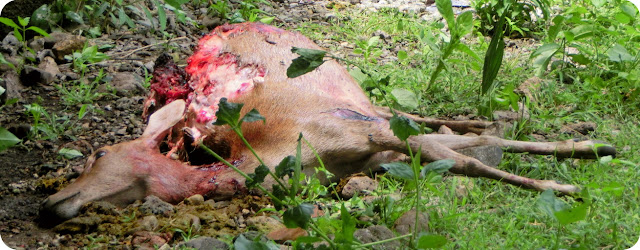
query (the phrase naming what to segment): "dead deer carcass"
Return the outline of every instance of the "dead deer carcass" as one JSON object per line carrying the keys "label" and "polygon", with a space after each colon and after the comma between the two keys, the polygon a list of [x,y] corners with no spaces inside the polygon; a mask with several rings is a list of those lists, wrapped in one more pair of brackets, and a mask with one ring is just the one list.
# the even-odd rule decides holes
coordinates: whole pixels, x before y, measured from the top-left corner
{"label": "dead deer carcass", "polygon": [[[76,181],[43,202],[41,213],[64,219],[74,217],[82,205],[92,200],[106,200],[118,204],[126,204],[149,195],[155,195],[166,201],[176,203],[193,194],[219,199],[246,192],[245,181],[240,175],[220,163],[199,160],[195,156],[187,154],[197,149],[197,142],[201,141],[245,172],[252,173],[258,165],[257,161],[236,135],[226,126],[212,126],[220,98],[227,97],[231,102],[244,103],[243,114],[254,108],[266,118],[266,122],[245,123],[242,128],[243,134],[269,167],[276,166],[285,156],[294,155],[299,132],[312,143],[329,171],[333,172],[337,178],[361,171],[393,158],[392,152],[407,153],[406,145],[392,134],[390,129],[388,111],[372,105],[362,90],[341,65],[334,61],[329,61],[310,73],[294,79],[287,78],[285,71],[296,55],[291,52],[292,47],[320,49],[317,45],[302,35],[261,24],[246,23],[222,26],[200,40],[196,53],[190,57],[185,72],[166,58],[161,58],[157,64],[150,96],[145,104],[145,114],[154,111],[142,136],[136,140],[102,148],[89,157],[83,173]],[[526,152],[564,157],[592,157],[615,154],[615,148],[607,146],[594,150],[595,143],[591,141],[530,142],[512,141],[490,136],[470,136],[435,134],[411,136],[408,140],[413,152],[420,148],[422,160],[426,162],[442,159],[454,159],[456,164],[450,171],[454,173],[496,179],[526,188],[538,190],[552,189],[564,193],[576,192],[578,187],[549,180],[535,180],[511,174],[488,166],[476,159],[458,153],[453,150],[484,145],[498,146],[509,152]],[[485,122],[452,122],[414,118],[431,126],[448,125],[458,130],[478,130]],[[302,153],[302,164],[309,175],[318,162],[311,150]],[[171,151],[165,155],[160,152],[159,145],[167,140]]]}

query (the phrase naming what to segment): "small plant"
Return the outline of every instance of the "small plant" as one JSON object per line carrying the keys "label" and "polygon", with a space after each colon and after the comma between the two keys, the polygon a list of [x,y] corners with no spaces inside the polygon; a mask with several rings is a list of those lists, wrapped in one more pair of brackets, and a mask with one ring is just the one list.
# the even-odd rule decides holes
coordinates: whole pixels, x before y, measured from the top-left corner
{"label": "small plant", "polygon": [[4,17],[0,17],[0,22],[14,29],[13,33],[16,38],[22,45],[23,50],[30,52],[32,56],[27,56],[23,51],[23,55],[32,61],[36,61],[34,57],[36,53],[33,49],[29,47],[27,42],[26,35],[26,31],[29,30],[36,32],[42,36],[49,37],[49,34],[43,30],[35,26],[28,26],[30,18],[28,16],[27,18],[17,17],[19,25],[12,20]]}
{"label": "small plant", "polygon": [[98,84],[102,82],[106,74],[105,74],[101,68],[99,72],[91,83],[87,83],[82,79],[74,81],[69,85],[66,85],[64,82],[56,86],[56,87],[60,93],[65,105],[69,106],[73,106],[79,104],[92,104],[96,100],[107,94],[108,93],[101,93],[97,91]]}
{"label": "small plant", "polygon": [[365,62],[368,62],[377,63],[377,60],[374,58],[378,58],[382,54],[382,50],[378,48],[379,40],[380,42],[380,37],[378,36],[374,36],[365,41],[359,41],[355,44],[359,47],[355,49],[354,48],[353,53],[357,54],[361,54],[364,56]]}
{"label": "small plant", "polygon": [[180,233],[181,236],[183,240],[184,241],[186,242],[198,237],[200,236],[193,233],[193,225],[191,225],[187,231],[178,228],[174,228],[173,231],[176,232]]}
{"label": "small plant", "polygon": [[502,27],[496,26],[496,21],[503,15],[507,24],[507,30],[504,34],[510,37],[513,36],[528,37],[533,34],[541,32],[550,17],[551,0],[535,0],[531,1],[515,0],[510,0],[506,1],[500,0],[477,0],[472,2],[479,18],[479,22],[476,26],[481,33],[485,35],[491,35]]}
{"label": "small plant", "polygon": [[95,63],[100,62],[109,58],[106,54],[98,51],[98,47],[95,45],[89,47],[85,46],[81,52],[76,51],[71,55],[65,56],[65,59],[73,61],[73,66],[74,70],[84,76],[86,72],[88,67],[87,63]]}
{"label": "small plant", "polygon": [[56,140],[68,130],[72,130],[78,120],[82,119],[87,113],[87,105],[83,105],[78,112],[77,120],[73,121],[68,116],[59,116],[55,114],[51,114],[41,106],[35,103],[29,105],[25,105],[26,111],[30,114],[33,119],[33,123],[31,133],[28,137],[33,138],[39,138],[45,140]]}

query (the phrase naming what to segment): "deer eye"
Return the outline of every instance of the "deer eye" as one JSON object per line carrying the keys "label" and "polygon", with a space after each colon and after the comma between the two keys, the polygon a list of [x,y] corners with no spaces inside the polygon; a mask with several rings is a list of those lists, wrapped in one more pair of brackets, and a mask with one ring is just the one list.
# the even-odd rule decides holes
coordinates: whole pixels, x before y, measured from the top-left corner
{"label": "deer eye", "polygon": [[96,151],[95,158],[96,160],[105,155],[106,155],[107,152],[105,151],[98,151],[97,153]]}

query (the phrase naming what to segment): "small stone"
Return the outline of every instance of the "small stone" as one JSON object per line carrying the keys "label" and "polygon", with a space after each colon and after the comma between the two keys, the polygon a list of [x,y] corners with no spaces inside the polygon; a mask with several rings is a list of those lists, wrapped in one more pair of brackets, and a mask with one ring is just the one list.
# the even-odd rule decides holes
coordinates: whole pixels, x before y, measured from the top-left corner
{"label": "small stone", "polygon": [[217,249],[223,250],[230,249],[228,245],[224,242],[211,237],[200,237],[193,239],[183,243],[177,244],[176,249],[192,248],[200,250]]}
{"label": "small stone", "polygon": [[[109,84],[111,88],[115,89],[118,96],[129,96],[141,93],[143,93],[145,90],[142,84],[145,81],[138,75],[133,73],[125,72],[120,72],[115,74]],[[106,85],[102,85],[97,89],[102,92],[108,92]]]}
{"label": "small stone", "polygon": [[267,236],[267,238],[268,238],[275,241],[279,243],[283,243],[287,241],[295,241],[297,238],[308,235],[307,231],[301,228],[289,228],[284,227],[277,229],[270,232]]}
{"label": "small stone", "polygon": [[[398,218],[394,224],[394,227],[397,232],[401,234],[407,234],[413,232],[415,227],[416,212],[415,208],[403,214],[400,218]],[[428,214],[423,210],[418,217],[418,223],[420,227],[420,231],[428,231],[429,223],[429,218]]]}
{"label": "small stone", "polygon": [[256,217],[251,217],[246,220],[247,226],[248,226],[257,230],[257,231],[266,233],[275,230],[286,227],[286,226],[276,219],[272,217],[266,216],[254,216]]}
{"label": "small stone", "polygon": [[378,182],[366,176],[355,176],[351,177],[343,187],[340,193],[344,199],[349,199],[357,194],[369,194],[377,189]]}
{"label": "small stone", "polygon": [[55,77],[56,75],[61,74],[61,73],[55,61],[52,57],[47,56],[43,58],[41,62],[38,66],[39,69],[52,75]]}
{"label": "small stone", "polygon": [[142,249],[156,249],[153,247],[161,246],[167,243],[172,237],[171,233],[163,233],[144,231],[141,231],[134,233],[132,237],[131,244],[137,248]]}
{"label": "small stone", "polygon": [[198,194],[191,196],[184,200],[184,203],[188,205],[200,205],[204,204],[204,198],[202,195]]}
{"label": "small stone", "polygon": [[[367,228],[359,229],[354,232],[354,238],[358,239],[362,243],[369,243],[383,240],[388,239],[395,237],[394,233],[386,227],[381,225],[374,225]],[[375,245],[371,248],[376,249],[400,249],[401,245],[400,241],[395,240],[382,244]]]}
{"label": "small stone", "polygon": [[20,79],[22,84],[26,86],[33,86],[39,83],[47,84],[52,82],[55,78],[55,74],[48,72],[36,67],[25,65],[20,75]]}
{"label": "small stone", "polygon": [[145,231],[155,231],[159,224],[157,217],[153,215],[144,216],[140,223],[140,228]]}
{"label": "small stone", "polygon": [[144,214],[148,214],[161,215],[168,216],[174,213],[174,206],[166,202],[155,196],[151,195],[152,196],[147,196],[144,200],[143,204],[140,206],[139,210]]}
{"label": "small stone", "polygon": [[57,42],[53,45],[52,49],[56,57],[56,60],[61,61],[66,61],[65,56],[70,55],[75,51],[80,51],[83,49],[86,39],[85,37],[72,35],[63,40]]}

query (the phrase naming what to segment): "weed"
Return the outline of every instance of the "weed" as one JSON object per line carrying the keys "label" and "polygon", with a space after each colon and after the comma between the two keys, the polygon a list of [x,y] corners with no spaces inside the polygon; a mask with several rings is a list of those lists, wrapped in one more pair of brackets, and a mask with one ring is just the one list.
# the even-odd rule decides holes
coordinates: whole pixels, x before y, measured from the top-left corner
{"label": "weed", "polygon": [[[35,51],[27,45],[26,31],[29,30],[36,32],[42,36],[49,37],[48,33],[38,27],[34,26],[28,26],[30,18],[24,18],[17,16],[19,25],[12,20],[4,17],[0,17],[0,22],[14,29],[13,35],[18,39],[18,41],[22,43],[23,52],[22,54],[31,61],[35,61]],[[30,53],[30,56],[25,53],[25,51]]]}
{"label": "weed", "polygon": [[45,140],[57,140],[60,136],[64,134],[73,138],[73,136],[64,132],[74,131],[75,124],[88,113],[87,105],[83,105],[78,112],[77,119],[73,120],[69,117],[65,115],[61,116],[49,113],[45,108],[35,103],[31,104],[25,106],[26,110],[31,116],[33,120],[32,130],[28,138],[39,138]]}
{"label": "weed", "polygon": [[69,106],[73,106],[79,104],[91,104],[103,96],[108,95],[107,93],[101,93],[97,91],[98,84],[102,82],[105,75],[102,68],[91,83],[86,83],[83,79],[74,81],[69,85],[62,83],[56,87],[60,93],[65,105]]}

